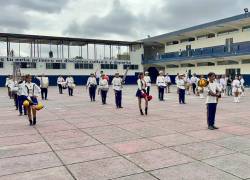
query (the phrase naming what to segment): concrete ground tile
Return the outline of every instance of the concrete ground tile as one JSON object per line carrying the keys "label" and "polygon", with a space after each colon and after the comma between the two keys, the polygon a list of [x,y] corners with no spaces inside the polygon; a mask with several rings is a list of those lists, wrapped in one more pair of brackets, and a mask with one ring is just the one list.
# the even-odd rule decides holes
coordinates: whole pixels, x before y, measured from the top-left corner
{"label": "concrete ground tile", "polygon": [[193,142],[197,142],[201,141],[201,140],[188,136],[178,133],[174,134],[172,134],[164,136],[159,136],[151,138],[150,139],[165,146],[174,146],[178,145],[191,143]]}
{"label": "concrete ground tile", "polygon": [[69,173],[64,167],[55,167],[57,168],[52,168],[40,170],[32,171],[30,172],[20,173],[12,175],[0,177],[0,180],[73,180],[73,178]]}
{"label": "concrete ground tile", "polygon": [[5,146],[15,145],[24,144],[39,142],[43,141],[42,137],[41,136],[37,134],[32,134],[34,135],[26,135],[18,136],[6,137],[0,138],[0,147]]}
{"label": "concrete ground tile", "polygon": [[82,162],[95,160],[100,159],[117,156],[117,154],[111,150],[106,147],[102,145],[96,145],[98,146],[94,146],[79,148],[71,149],[59,151],[56,152],[65,164],[69,164]]}
{"label": "concrete ground tile", "polygon": [[235,151],[230,150],[220,146],[215,145],[210,143],[204,142],[197,142],[199,143],[194,143],[183,145],[182,145],[171,147],[171,149],[173,149],[179,152],[198,160],[205,159],[213,157],[221,156],[223,155],[235,153]]}
{"label": "concrete ground tile", "polygon": [[134,153],[142,151],[152,150],[153,149],[157,149],[163,147],[161,145],[146,139],[139,139],[137,140],[127,141],[119,143],[118,143],[107,145],[115,151],[121,154],[127,154]]}
{"label": "concrete ground tile", "polygon": [[0,147],[0,159],[10,157],[26,155],[33,154],[41,153],[46,152],[52,151],[49,147],[45,142],[38,142],[36,143],[24,144],[9,146]]}
{"label": "concrete ground tile", "polygon": [[94,120],[93,121],[81,123],[77,124],[77,127],[82,129],[85,128],[98,127],[102,126],[106,126],[110,125],[110,124],[104,121]]}
{"label": "concrete ground tile", "polygon": [[227,138],[216,140],[211,141],[211,142],[219,145],[228,148],[238,151],[244,151],[250,149],[250,138],[249,138],[242,136],[238,136],[234,137]]}
{"label": "concrete ground tile", "polygon": [[[36,130],[34,128],[30,127],[28,129],[24,128],[26,129],[7,129],[0,131],[0,138],[3,137],[18,136],[27,135],[38,134]],[[27,125],[28,127],[28,122]]]}
{"label": "concrete ground tile", "polygon": [[113,157],[115,158],[110,158],[101,160],[93,161],[84,163],[76,164],[68,166],[70,170],[75,176],[78,180],[104,180],[116,178],[129,175],[143,172],[143,170],[139,168],[135,165],[127,160],[121,157]]}
{"label": "concrete ground tile", "polygon": [[44,153],[40,154],[32,155],[16,157],[3,159],[0,159],[0,176],[6,175],[23,172],[52,167],[59,166],[61,165],[61,163],[57,157],[52,153]]}
{"label": "concrete ground tile", "polygon": [[86,132],[87,134],[94,135],[106,134],[117,133],[123,132],[125,131],[120,128],[112,125],[113,126],[109,126],[95,127],[82,129],[82,131]]}
{"label": "concrete ground tile", "polygon": [[220,128],[220,131],[227,133],[233,134],[236,135],[245,135],[250,134],[250,129],[249,127],[239,126],[229,126],[231,127],[226,127]]}
{"label": "concrete ground tile", "polygon": [[151,175],[146,173],[141,173],[143,174],[138,174],[124,177],[115,179],[116,180],[158,180],[152,176]]}
{"label": "concrete ground tile", "polygon": [[245,179],[250,178],[250,173],[249,168],[250,170],[250,156],[245,155],[241,154],[235,154],[231,155],[223,156],[206,160],[204,160],[204,162],[217,168],[232,174],[238,177]]}
{"label": "concrete ground tile", "polygon": [[148,151],[134,154],[130,154],[126,156],[127,158],[144,169],[147,170],[152,170],[167,167],[185,163],[193,161],[192,159],[179,153],[169,149],[158,149],[156,150]]}
{"label": "concrete ground tile", "polygon": [[205,164],[197,162],[192,162],[194,163],[190,163],[176,166],[150,172],[158,178],[162,180],[239,180],[241,179],[231,175],[217,169]]}
{"label": "concrete ground tile", "polygon": [[83,136],[85,136],[85,134],[79,130],[68,130],[64,131],[60,131],[48,133],[43,134],[43,137],[48,141],[54,141],[58,140],[71,138],[75,138]]}
{"label": "concrete ground tile", "polygon": [[75,148],[83,147],[87,146],[91,146],[100,144],[99,142],[92,138],[86,135],[87,136],[83,136],[74,138],[70,138],[58,140],[53,141],[53,140],[49,142],[51,146],[54,150],[61,150]]}

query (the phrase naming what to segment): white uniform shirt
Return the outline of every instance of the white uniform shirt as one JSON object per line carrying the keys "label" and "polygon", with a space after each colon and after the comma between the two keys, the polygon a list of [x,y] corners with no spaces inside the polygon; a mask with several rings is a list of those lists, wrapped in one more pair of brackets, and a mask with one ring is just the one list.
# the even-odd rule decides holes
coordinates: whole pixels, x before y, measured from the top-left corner
{"label": "white uniform shirt", "polygon": [[[141,80],[141,79],[139,79],[137,81],[138,88],[139,90],[146,90],[147,87],[147,84],[144,78],[144,80],[143,79]],[[145,78],[145,77],[144,77]]]}
{"label": "white uniform shirt", "polygon": [[156,85],[159,87],[166,87],[164,76],[158,76],[156,81]]}
{"label": "white uniform shirt", "polygon": [[67,77],[66,80],[67,85],[70,87],[74,84],[74,80],[73,77]]}
{"label": "white uniform shirt", "polygon": [[25,81],[22,81],[22,82],[18,84],[18,95],[20,96],[25,95]]}
{"label": "white uniform shirt", "polygon": [[238,90],[240,93],[241,91],[241,84],[240,80],[236,79],[234,81],[233,79],[232,85],[233,89],[232,87],[232,92],[236,92]]}
{"label": "white uniform shirt", "polygon": [[113,88],[114,90],[121,91],[122,89],[122,78],[118,77],[119,78],[114,77],[112,81]]}
{"label": "white uniform shirt", "polygon": [[36,77],[40,82],[40,87],[43,88],[48,88],[49,84],[49,80],[48,77]]}
{"label": "white uniform shirt", "polygon": [[178,79],[177,82],[177,86],[180,90],[181,89],[185,90],[185,80],[183,79]]}
{"label": "white uniform shirt", "polygon": [[244,87],[245,80],[242,78],[241,77],[240,82],[242,87]]}
{"label": "white uniform shirt", "polygon": [[224,87],[226,86],[226,82],[225,78],[221,78],[220,80],[220,84],[223,88]]}
{"label": "white uniform shirt", "polygon": [[151,80],[150,76],[144,76],[144,80],[146,81],[147,87],[150,87],[151,85]]}
{"label": "white uniform shirt", "polygon": [[97,85],[97,82],[95,77],[89,77],[87,81],[87,84],[85,85],[89,86],[93,85]]}
{"label": "white uniform shirt", "polygon": [[99,81],[99,88],[102,89],[106,89],[106,91],[109,87],[109,85],[107,79],[102,79],[102,77]]}
{"label": "white uniform shirt", "polygon": [[177,81],[179,80],[179,77],[177,75],[175,78],[175,82],[177,85]]}
{"label": "white uniform shirt", "polygon": [[215,80],[212,84],[210,81],[208,85],[205,89],[207,93],[206,104],[211,103],[217,103],[217,97],[208,95],[209,92],[213,92],[212,93],[216,94],[217,91],[220,91],[220,89],[217,82]]}
{"label": "white uniform shirt", "polygon": [[165,76],[165,82],[167,83],[171,83],[171,79],[170,76]]}
{"label": "white uniform shirt", "polygon": [[58,85],[62,84],[60,85],[62,85],[64,81],[64,78],[62,77],[58,77],[57,82]]}
{"label": "white uniform shirt", "polygon": [[24,95],[27,96],[34,96],[38,97],[39,96],[41,91],[40,87],[36,85],[37,84],[31,82],[31,83],[26,82],[25,84],[24,91]]}
{"label": "white uniform shirt", "polygon": [[193,84],[197,84],[198,80],[198,78],[194,76],[192,76],[191,79],[191,83]]}

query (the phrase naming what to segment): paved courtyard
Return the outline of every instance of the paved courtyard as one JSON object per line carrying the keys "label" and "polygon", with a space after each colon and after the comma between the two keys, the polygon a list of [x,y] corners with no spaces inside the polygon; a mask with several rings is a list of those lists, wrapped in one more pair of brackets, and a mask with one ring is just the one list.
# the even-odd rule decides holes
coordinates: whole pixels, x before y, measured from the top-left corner
{"label": "paved courtyard", "polygon": [[[221,129],[213,131],[207,130],[206,121],[205,99],[200,99],[192,95],[187,97],[187,105],[181,105],[177,104],[177,95],[174,91],[166,96],[166,102],[160,102],[155,98],[150,103],[148,116],[140,116],[135,96],[136,86],[128,86],[124,88],[123,99],[123,109],[116,110],[114,103],[114,96],[111,90],[108,95],[108,105],[102,106],[99,96],[94,104],[90,102],[85,88],[78,86],[73,97],[67,96],[66,92],[60,96],[56,87],[49,88],[49,100],[44,103],[46,107],[38,113],[38,124],[34,127],[29,127],[27,117],[19,117],[12,101],[8,99],[6,89],[0,89],[0,180],[71,180],[75,179],[84,180],[104,180],[109,179],[128,180],[229,180],[250,179],[250,93],[245,97],[241,99],[241,103],[235,105],[232,98],[224,97],[219,103],[217,115],[217,125]],[[156,97],[156,88],[153,88],[153,96]]]}

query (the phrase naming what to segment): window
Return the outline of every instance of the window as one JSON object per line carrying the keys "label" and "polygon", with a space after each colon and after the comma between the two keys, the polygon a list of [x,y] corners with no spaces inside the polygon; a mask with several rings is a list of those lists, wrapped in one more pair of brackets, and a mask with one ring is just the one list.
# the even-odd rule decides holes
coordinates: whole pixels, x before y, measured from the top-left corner
{"label": "window", "polygon": [[193,64],[188,63],[184,64],[181,64],[181,67],[195,67],[195,65]]}
{"label": "window", "polygon": [[236,61],[229,60],[227,61],[221,61],[217,62],[217,65],[229,65],[240,64]]}
{"label": "window", "polygon": [[198,68],[200,66],[215,66],[215,64],[211,62],[204,62],[200,63],[197,63]]}
{"label": "window", "polygon": [[246,60],[242,60],[242,64],[250,64],[250,59],[244,59]]}
{"label": "window", "polygon": [[117,64],[101,64],[101,69],[117,69]]}
{"label": "window", "polygon": [[216,35],[221,36],[226,35],[238,32],[240,31],[237,29],[233,30],[232,30],[220,32]]}
{"label": "window", "polygon": [[20,68],[25,68],[23,69],[30,68],[36,68],[36,63],[32,62],[21,62],[16,64],[20,66]]}
{"label": "window", "polygon": [[129,67],[130,70],[138,70],[139,68],[139,66],[137,65],[123,65],[123,69],[127,69]]}
{"label": "window", "polygon": [[93,64],[92,64],[84,63],[86,64],[82,63],[75,63],[75,69],[93,69]]}
{"label": "window", "polygon": [[179,68],[179,66],[174,64],[170,64],[165,66],[167,67],[165,68]]}
{"label": "window", "polygon": [[66,63],[46,63],[46,69],[66,69]]}
{"label": "window", "polygon": [[0,68],[3,68],[3,62],[0,62]]}

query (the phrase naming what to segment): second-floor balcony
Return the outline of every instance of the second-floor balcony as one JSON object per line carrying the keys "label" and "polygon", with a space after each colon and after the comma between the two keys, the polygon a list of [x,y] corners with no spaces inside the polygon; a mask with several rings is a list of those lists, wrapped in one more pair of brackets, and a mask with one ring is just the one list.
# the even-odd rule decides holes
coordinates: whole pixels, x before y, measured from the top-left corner
{"label": "second-floor balcony", "polygon": [[165,53],[163,54],[159,54],[153,55],[149,58],[145,58],[144,63],[144,64],[155,63],[167,62],[178,61],[202,59],[213,58],[217,58],[233,56],[248,55],[250,55],[250,41],[246,42],[234,43],[229,46],[227,46],[223,45],[210,47],[193,49],[182,51]]}

